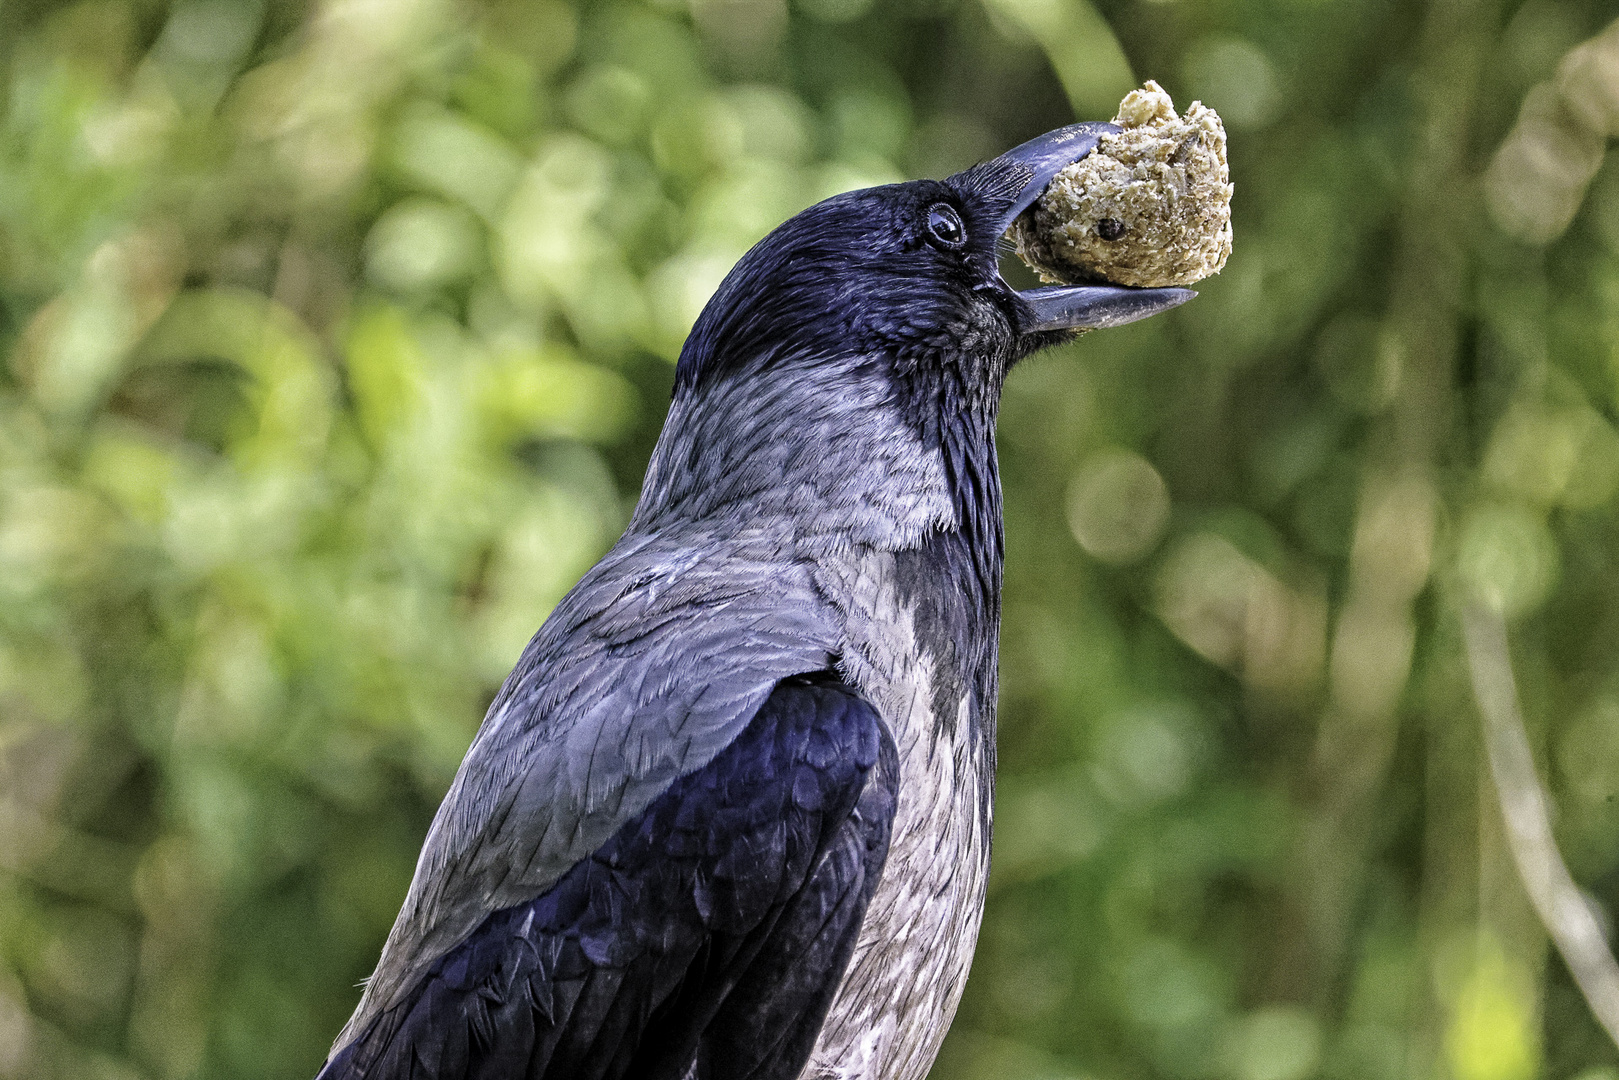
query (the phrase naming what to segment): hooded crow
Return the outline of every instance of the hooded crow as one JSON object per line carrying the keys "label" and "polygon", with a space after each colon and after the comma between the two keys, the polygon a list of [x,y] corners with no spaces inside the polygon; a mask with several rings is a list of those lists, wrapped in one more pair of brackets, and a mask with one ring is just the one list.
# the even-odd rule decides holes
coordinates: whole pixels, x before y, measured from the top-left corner
{"label": "hooded crow", "polygon": [[1060,169],[1090,152],[1109,124],[1066,126],[957,175],[844,193],[805,210],[764,238],[732,270],[697,321],[679,359],[671,408],[627,532],[545,620],[496,698],[429,830],[407,897],[354,1015],[337,1040],[320,1079],[920,1080],[932,1064],[956,1008],[975,948],[989,865],[1003,534],[994,431],[1003,381],[1020,358],[1082,330],[1126,323],[1185,302],[1191,291],[1078,285],[1015,291],[998,273],[999,240]]}

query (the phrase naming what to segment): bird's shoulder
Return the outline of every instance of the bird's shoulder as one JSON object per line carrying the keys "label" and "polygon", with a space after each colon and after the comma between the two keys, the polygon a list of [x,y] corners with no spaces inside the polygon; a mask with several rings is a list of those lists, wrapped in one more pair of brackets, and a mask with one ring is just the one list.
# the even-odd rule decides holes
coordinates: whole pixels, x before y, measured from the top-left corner
{"label": "bird's shoulder", "polygon": [[536,633],[493,703],[432,824],[406,900],[351,1027],[395,1001],[433,961],[472,930],[489,913],[539,895],[679,777],[705,765],[738,735],[782,678],[831,667],[841,644],[837,616],[818,591],[812,568],[793,559],[789,542],[766,534],[714,535],[676,531],[652,536],[627,535],[573,589]]}

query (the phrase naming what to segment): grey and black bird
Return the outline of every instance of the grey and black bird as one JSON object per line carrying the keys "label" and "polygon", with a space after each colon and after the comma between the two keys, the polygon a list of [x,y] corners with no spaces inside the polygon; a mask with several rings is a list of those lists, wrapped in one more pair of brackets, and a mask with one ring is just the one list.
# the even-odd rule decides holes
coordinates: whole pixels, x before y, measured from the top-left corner
{"label": "grey and black bird", "polygon": [[407,896],[353,1017],[338,1038],[320,1079],[773,1080],[919,1080],[931,1066],[953,1015],[974,953],[989,866],[1003,535],[994,432],[1003,380],[1020,359],[1079,330],[1128,322],[1189,300],[1190,291],[1070,285],[1015,291],[998,273],[999,239],[1062,167],[1088,154],[1109,125],[1079,123],[952,176],[848,192],[809,208],[780,226],[738,262],[700,316],[679,358],[671,407],[627,532],[547,618],[497,695],[429,831]]}

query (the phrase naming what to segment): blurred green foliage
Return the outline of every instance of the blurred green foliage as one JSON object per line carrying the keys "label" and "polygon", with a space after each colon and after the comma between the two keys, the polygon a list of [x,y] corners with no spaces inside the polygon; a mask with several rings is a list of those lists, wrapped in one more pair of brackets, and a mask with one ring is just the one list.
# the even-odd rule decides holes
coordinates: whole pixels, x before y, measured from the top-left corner
{"label": "blurred green foliage", "polygon": [[[1619,181],[1596,139],[1530,142],[1488,211],[1478,182],[1531,92],[1617,12],[1591,0],[534,0],[5,0],[0,3],[0,983],[0,1078],[309,1077],[352,1005],[402,897],[422,835],[487,702],[527,637],[627,519],[688,325],[737,255],[790,213],[834,191],[916,175],[942,175],[1075,117],[1102,118],[1140,77],[1213,104],[1228,120],[1236,195],[1236,254],[1188,308],[1033,359],[1008,385],[1001,428],[1009,544],[996,863],[979,959],[937,1077],[1216,1080],[1617,1080],[1619,1062],[1547,945],[1508,860],[1447,598],[1480,593],[1511,613],[1533,737],[1573,873],[1603,913],[1619,911]],[[1559,187],[1537,180],[1562,154],[1588,162]],[[1565,115],[1542,94],[1524,120]]]}

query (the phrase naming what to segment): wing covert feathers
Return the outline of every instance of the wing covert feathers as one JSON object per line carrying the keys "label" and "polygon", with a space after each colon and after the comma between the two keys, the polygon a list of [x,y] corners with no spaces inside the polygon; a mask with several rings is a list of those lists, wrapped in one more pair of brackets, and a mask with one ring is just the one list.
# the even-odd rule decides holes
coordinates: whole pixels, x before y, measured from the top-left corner
{"label": "wing covert feathers", "polygon": [[805,570],[782,558],[780,538],[723,539],[694,534],[680,537],[627,535],[566,597],[536,635],[497,696],[428,833],[409,892],[355,1014],[334,1045],[334,1053],[421,980],[429,964],[471,933],[490,913],[531,900],[549,888],[680,776],[702,767],[737,737],[782,678],[830,667],[841,644],[836,622]]}
{"label": "wing covert feathers", "polygon": [[894,742],[872,706],[832,675],[788,678],[775,687],[739,736],[704,766],[680,778],[538,898],[494,912],[336,1054],[318,1080],[438,1080],[525,1077],[535,1080],[614,1080],[618,1077],[792,1080],[804,1065],[849,959],[886,854],[897,795],[898,767]]}

